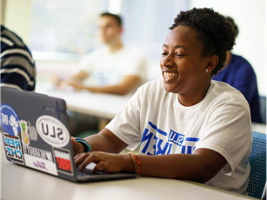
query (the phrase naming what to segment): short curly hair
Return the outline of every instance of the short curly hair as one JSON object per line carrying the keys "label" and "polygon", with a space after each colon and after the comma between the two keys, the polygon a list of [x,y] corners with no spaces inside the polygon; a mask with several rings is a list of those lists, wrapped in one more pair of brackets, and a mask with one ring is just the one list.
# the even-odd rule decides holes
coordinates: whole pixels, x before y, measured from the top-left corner
{"label": "short curly hair", "polygon": [[227,19],[225,20],[227,20],[232,23],[232,24],[235,29],[236,33],[235,38],[238,36],[239,30],[238,26],[235,22],[233,18],[229,16],[224,17]]}
{"label": "short curly hair", "polygon": [[226,59],[226,51],[231,50],[235,42],[236,31],[232,24],[228,21],[227,21],[225,17],[216,12],[212,9],[206,8],[194,8],[187,11],[181,11],[174,20],[174,24],[169,28],[172,30],[179,26],[187,26],[195,30],[198,34],[197,38],[203,42],[203,47],[202,56],[217,55],[219,59],[218,63],[214,70],[212,71],[212,75],[216,75],[220,69],[221,70],[224,67]]}

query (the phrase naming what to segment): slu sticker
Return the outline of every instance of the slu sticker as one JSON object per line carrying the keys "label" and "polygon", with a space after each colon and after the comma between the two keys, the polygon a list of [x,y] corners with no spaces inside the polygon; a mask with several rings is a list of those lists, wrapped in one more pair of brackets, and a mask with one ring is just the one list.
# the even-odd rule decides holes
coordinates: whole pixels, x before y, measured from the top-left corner
{"label": "slu sticker", "polygon": [[56,148],[54,148],[54,155],[56,163],[56,165],[59,173],[60,172],[69,175],[73,176],[74,174],[72,167],[72,162],[70,150],[61,148],[62,149]]}
{"label": "slu sticker", "polygon": [[0,113],[1,111],[1,123],[2,127],[9,135],[14,136],[18,136],[20,132],[20,128],[18,115],[17,114],[13,108],[10,105],[6,104],[1,104]]}
{"label": "slu sticker", "polygon": [[52,146],[57,147],[62,147],[66,146],[69,142],[70,140],[70,136],[68,131],[66,127],[57,119],[53,117],[46,115],[39,117],[36,122],[36,127],[39,134],[42,139],[46,142]]}

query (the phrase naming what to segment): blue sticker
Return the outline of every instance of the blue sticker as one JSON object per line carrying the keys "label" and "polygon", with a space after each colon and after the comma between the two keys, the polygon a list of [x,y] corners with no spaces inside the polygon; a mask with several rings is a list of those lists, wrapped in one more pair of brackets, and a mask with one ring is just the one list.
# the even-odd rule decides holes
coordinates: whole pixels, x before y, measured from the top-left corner
{"label": "blue sticker", "polygon": [[1,123],[2,127],[9,135],[14,136],[18,136],[20,132],[20,128],[19,119],[17,114],[13,108],[10,105],[6,104],[1,104],[0,110],[1,114]]}

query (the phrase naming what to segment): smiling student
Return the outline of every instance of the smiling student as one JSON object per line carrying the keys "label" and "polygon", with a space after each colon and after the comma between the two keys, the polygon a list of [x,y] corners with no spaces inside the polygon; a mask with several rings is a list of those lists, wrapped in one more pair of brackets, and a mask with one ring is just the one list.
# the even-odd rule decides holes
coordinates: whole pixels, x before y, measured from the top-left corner
{"label": "smiling student", "polygon": [[[160,63],[163,79],[152,81],[140,87],[128,103],[108,125],[98,134],[85,138],[83,142],[81,138],[72,138],[75,156],[75,163],[83,170],[91,161],[96,163],[95,170],[103,170],[107,172],[115,172],[124,171],[135,172],[143,176],[183,179],[195,181],[219,188],[245,194],[249,179],[250,167],[248,158],[251,150],[252,136],[249,107],[247,102],[241,93],[226,83],[211,81],[212,76],[222,69],[226,58],[226,52],[234,46],[235,33],[231,24],[221,15],[211,9],[206,8],[194,9],[181,13],[176,17],[164,43]],[[135,149],[140,144],[139,155],[117,154],[127,147],[131,150]]]}

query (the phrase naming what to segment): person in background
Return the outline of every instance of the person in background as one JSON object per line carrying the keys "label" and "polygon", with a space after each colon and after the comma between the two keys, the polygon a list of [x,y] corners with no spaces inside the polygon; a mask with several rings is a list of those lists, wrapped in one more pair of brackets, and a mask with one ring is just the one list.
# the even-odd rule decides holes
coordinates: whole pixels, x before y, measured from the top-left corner
{"label": "person in background", "polygon": [[[122,20],[120,16],[105,12],[100,15],[98,22],[98,35],[104,46],[83,57],[79,64],[79,69],[77,73],[67,78],[60,78],[63,76],[54,76],[52,79],[52,83],[62,89],[74,88],[76,90],[87,90],[91,92],[115,94],[120,95],[132,95],[139,86],[147,81],[147,62],[144,56],[136,49],[124,46],[122,42],[121,37],[123,31]],[[109,121],[105,119],[101,119],[72,112],[68,113],[72,119],[70,123],[72,136],[85,131],[95,129],[97,125],[97,130],[102,130]]]}
{"label": "person in background", "polygon": [[[251,65],[246,59],[241,56],[231,53],[231,51],[227,51],[227,57],[226,61],[225,66],[221,71],[219,71],[217,75],[213,76],[213,80],[225,82],[229,84],[233,87],[240,91],[244,96],[248,102],[250,106],[251,118],[252,122],[262,123],[260,114],[259,93],[258,95],[257,79],[254,71]],[[233,25],[236,30],[236,38],[239,31],[238,27],[232,17],[225,17],[229,22],[233,24]]]}
{"label": "person in background", "polygon": [[11,87],[17,89],[21,90],[34,91],[36,82],[35,77],[36,79],[36,73],[35,62],[32,56],[30,51],[21,38],[16,34],[5,27],[5,26],[1,25],[1,53],[0,57],[1,69],[1,86]]}
{"label": "person in background", "polygon": [[[87,90],[91,92],[116,94],[121,95],[125,95],[134,90],[143,83],[146,82],[147,76],[147,63],[145,58],[138,50],[124,46],[121,40],[121,35],[123,31],[122,22],[120,16],[109,13],[101,13],[98,23],[98,34],[101,40],[106,46],[92,52],[84,57],[79,64],[81,68],[76,74],[64,80],[60,80],[59,78],[53,80],[54,84],[62,88],[70,86],[77,90]],[[88,86],[93,85],[95,86]]]}
{"label": "person in background", "polygon": [[[163,45],[160,66],[162,74],[162,79],[150,81],[140,87],[127,104],[107,126],[97,134],[83,138],[71,138],[75,157],[75,164],[82,170],[91,162],[97,163],[93,171],[101,170],[108,172],[116,172],[125,171],[138,173],[142,176],[182,179],[200,182],[213,187],[245,194],[248,184],[250,172],[249,157],[251,151],[252,137],[252,131],[250,119],[249,106],[243,95],[236,89],[225,83],[211,80],[213,75],[225,65],[226,52],[232,49],[235,39],[235,31],[231,24],[220,14],[208,8],[194,9],[187,11],[181,11],[174,21]],[[133,153],[125,154],[118,154],[126,147],[133,151],[140,144],[139,155]]]}

